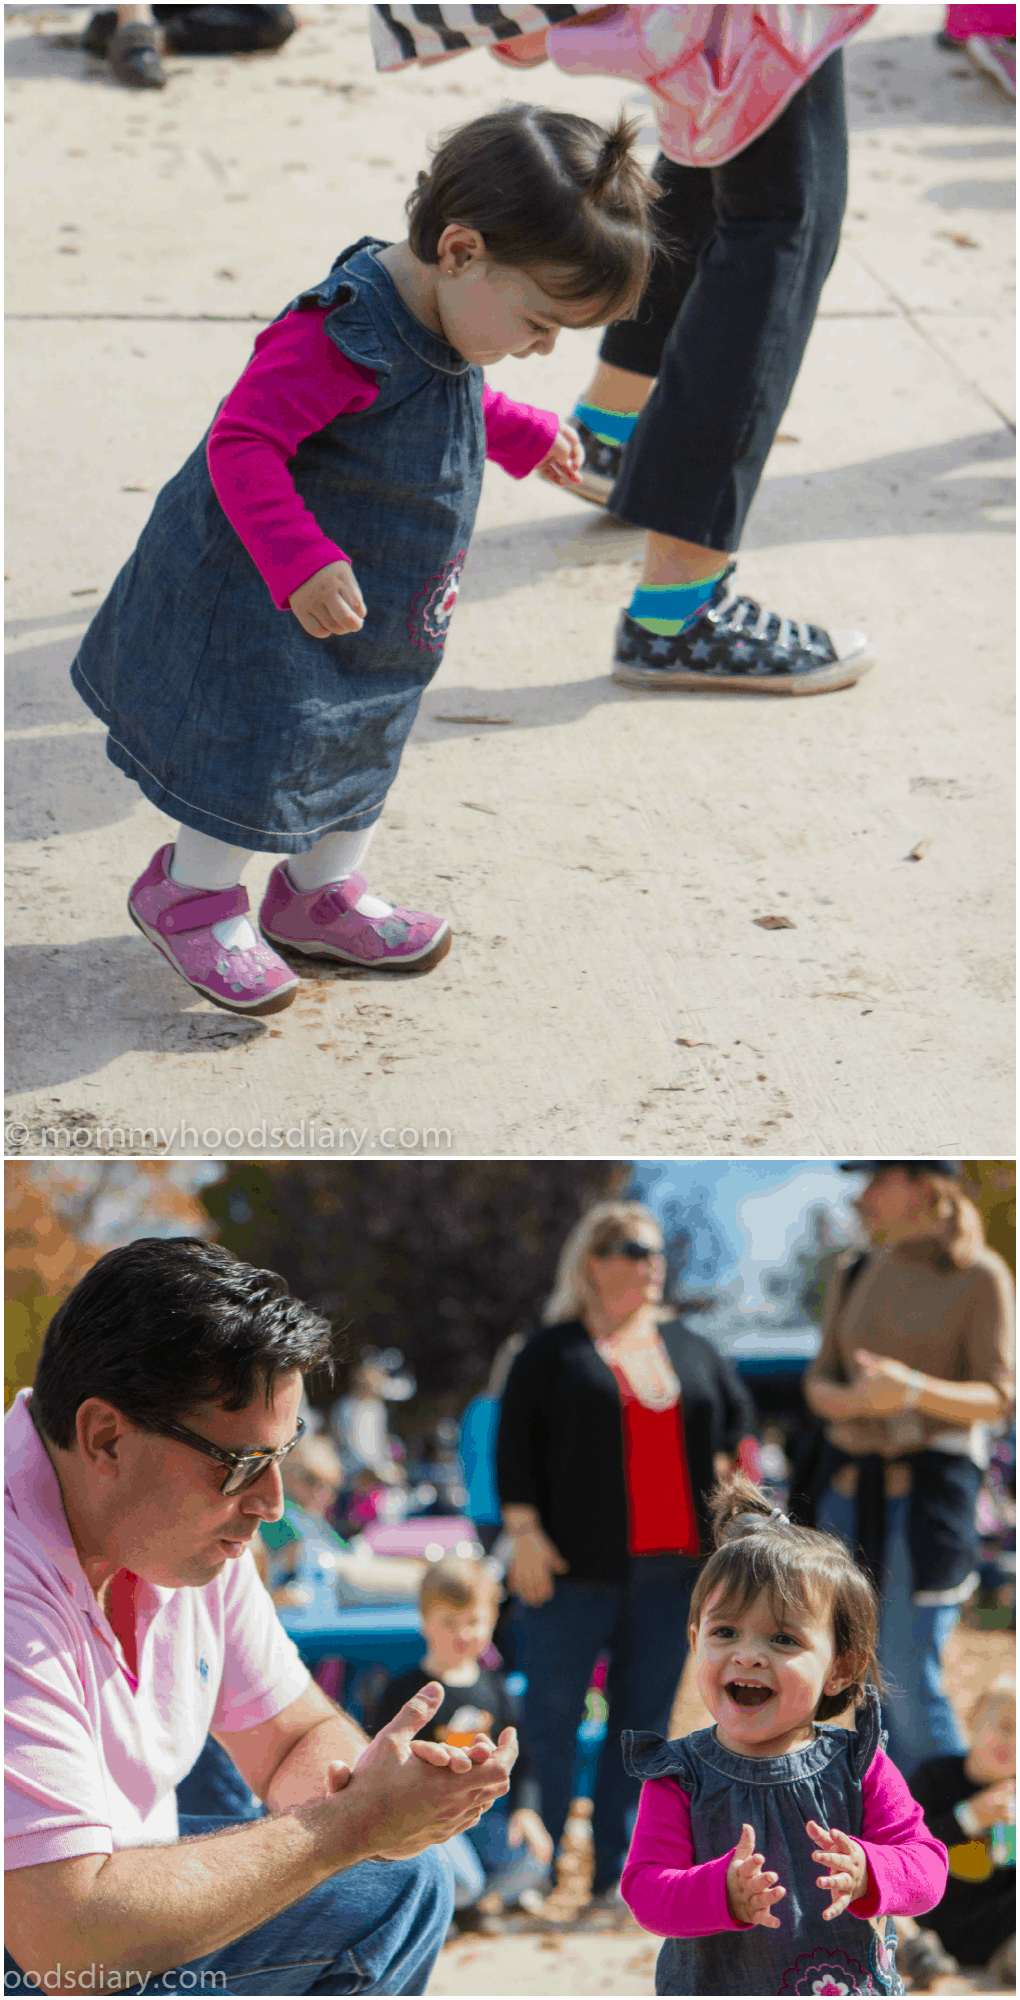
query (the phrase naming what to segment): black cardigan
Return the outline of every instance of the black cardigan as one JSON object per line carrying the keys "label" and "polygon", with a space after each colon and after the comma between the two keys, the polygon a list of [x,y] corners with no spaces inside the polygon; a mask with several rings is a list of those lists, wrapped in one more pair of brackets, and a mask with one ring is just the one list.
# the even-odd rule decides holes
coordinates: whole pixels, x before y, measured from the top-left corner
{"label": "black cardigan", "polygon": [[[525,1504],[536,1507],[543,1527],[569,1565],[571,1579],[595,1582],[623,1582],[628,1566],[628,1518],[621,1401],[616,1381],[579,1320],[541,1328],[530,1339],[513,1364],[503,1398],[497,1444],[497,1481],[502,1505]],[[681,1386],[684,1442],[702,1554],[712,1547],[704,1499],[714,1483],[713,1454],[732,1451],[756,1423],[753,1403],[733,1369],[711,1343],[675,1320],[660,1326],[660,1335]]]}

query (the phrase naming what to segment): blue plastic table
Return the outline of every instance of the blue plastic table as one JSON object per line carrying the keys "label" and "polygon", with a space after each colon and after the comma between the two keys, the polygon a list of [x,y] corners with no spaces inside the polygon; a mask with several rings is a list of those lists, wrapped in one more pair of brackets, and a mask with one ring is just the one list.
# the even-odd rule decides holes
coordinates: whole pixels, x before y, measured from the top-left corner
{"label": "blue plastic table", "polygon": [[338,1607],[329,1588],[316,1591],[314,1601],[307,1606],[280,1608],[278,1614],[287,1633],[294,1640],[305,1663],[311,1666],[326,1658],[342,1658],[354,1666],[382,1665],[394,1676],[415,1664],[426,1648],[420,1627],[418,1607],[415,1603],[358,1607]]}

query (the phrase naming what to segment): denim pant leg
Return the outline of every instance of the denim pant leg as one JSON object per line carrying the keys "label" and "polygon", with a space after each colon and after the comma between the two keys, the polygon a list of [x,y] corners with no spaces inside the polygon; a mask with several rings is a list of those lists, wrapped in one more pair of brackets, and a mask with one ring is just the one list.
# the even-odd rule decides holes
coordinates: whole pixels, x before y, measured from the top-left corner
{"label": "denim pant leg", "polygon": [[664,1736],[687,1652],[690,1601],[699,1564],[682,1556],[665,1554],[631,1557],[627,1589],[611,1641],[611,1657],[606,1686],[608,1709],[606,1739],[594,1793],[593,1828],[596,1891],[618,1882],[629,1848],[641,1790],[640,1780],[630,1777],[624,1769],[620,1738],[623,1729],[648,1729]]}
{"label": "denim pant leg", "polygon": [[724,552],[738,547],[744,521],[799,370],[823,286],[836,253],[846,196],[846,136],[841,51],[836,51],[807,81],[775,124],[734,159],[711,171],[715,224],[663,350],[657,381],[632,438],[607,505],[612,513],[636,525]]}
{"label": "denim pant leg", "polygon": [[[188,1990],[241,1996],[370,1993],[420,1995],[424,1992],[454,1911],[451,1862],[441,1847],[431,1847],[410,1861],[386,1863],[363,1862],[334,1876],[275,1917],[218,1951],[197,1958],[150,1982],[145,1992],[179,1996]],[[221,1819],[183,1818],[179,1821],[182,1839],[237,1824]],[[224,1987],[207,1978],[203,1986],[202,1973],[224,1973]]]}
{"label": "denim pant leg", "polygon": [[465,1832],[453,1836],[442,1845],[452,1867],[454,1882],[454,1896],[455,1908],[463,1908],[474,1904],[486,1887],[486,1872],[477,1851]]}
{"label": "denim pant leg", "polygon": [[576,1753],[576,1732],[583,1715],[584,1699],[597,1656],[609,1645],[624,1587],[610,1584],[589,1584],[559,1578],[553,1597],[541,1606],[521,1606],[518,1623],[519,1645],[517,1664],[529,1677],[521,1728],[541,1791],[541,1816],[554,1843],[562,1836],[572,1793],[572,1782]]}
{"label": "denim pant leg", "polygon": [[[967,1747],[942,1680],[941,1654],[959,1616],[958,1607],[917,1606],[912,1601],[912,1572],[907,1535],[909,1500],[905,1497],[886,1503],[885,1552],[887,1587],[880,1613],[878,1657],[888,1684],[882,1698],[882,1721],[889,1734],[888,1753],[907,1780],[920,1762],[932,1756],[961,1753]],[[854,1547],[857,1502],[828,1488],[818,1509],[817,1525]]]}
{"label": "denim pant leg", "polygon": [[260,1800],[253,1794],[230,1757],[210,1734],[193,1768],[176,1788],[178,1814],[191,1817],[255,1820],[263,1816],[264,1808]]}
{"label": "denim pant leg", "polygon": [[889,1731],[888,1753],[908,1781],[919,1764],[930,1757],[962,1754],[967,1746],[943,1682],[941,1654],[959,1618],[959,1606],[921,1606],[912,1603],[912,1571],[908,1540],[909,1501],[906,1497],[886,1503],[886,1555],[888,1586],[882,1609],[880,1632],[880,1657],[893,1685],[888,1698],[883,1697],[883,1719]]}
{"label": "denim pant leg", "polygon": [[525,1888],[548,1888],[550,1869],[534,1859],[526,1843],[514,1847],[509,1844],[508,1832],[511,1811],[508,1797],[498,1800],[463,1837],[471,1843],[484,1869],[487,1890],[498,1894],[508,1903],[513,1902]]}

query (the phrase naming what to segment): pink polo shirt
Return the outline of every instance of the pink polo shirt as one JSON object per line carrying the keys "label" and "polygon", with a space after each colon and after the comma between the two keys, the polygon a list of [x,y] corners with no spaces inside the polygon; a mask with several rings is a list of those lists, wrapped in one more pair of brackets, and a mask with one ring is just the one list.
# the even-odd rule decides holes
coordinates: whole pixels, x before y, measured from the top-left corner
{"label": "pink polo shirt", "polygon": [[210,1729],[233,1732],[270,1720],[303,1693],[310,1679],[261,1582],[250,1553],[226,1565],[220,1577],[202,1588],[164,1588],[139,1581],[137,1601],[138,1680],[129,1670],[121,1645],[93,1596],[74,1550],[55,1472],[29,1416],[30,1391],[20,1392],[5,1421],[5,1870],[136,1846],[172,1843],[179,1836],[174,1787],[194,1765]]}

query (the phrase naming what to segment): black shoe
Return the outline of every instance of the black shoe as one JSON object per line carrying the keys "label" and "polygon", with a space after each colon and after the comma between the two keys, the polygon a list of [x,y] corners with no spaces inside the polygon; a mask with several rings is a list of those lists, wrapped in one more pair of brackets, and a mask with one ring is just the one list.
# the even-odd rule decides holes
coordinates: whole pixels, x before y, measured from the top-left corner
{"label": "black shoe", "polygon": [[731,595],[730,581],[736,565],[731,563],[717,584],[710,603],[696,623],[674,637],[654,635],[623,611],[617,631],[612,668],[612,680],[631,687],[674,689],[719,689],[754,693],[815,693],[851,685],[872,667],[873,654],[863,633],[855,632],[830,634],[818,628],[763,611],[753,599]]}
{"label": "black shoe", "polygon": [[501,1917],[491,1913],[480,1911],[474,1904],[454,1910],[453,1922],[460,1934],[470,1933],[485,1936],[496,1936],[503,1935],[505,1931],[505,1924]]}
{"label": "black shoe", "polygon": [[245,53],[280,48],[296,30],[297,20],[290,7],[282,5],[164,5],[155,5],[152,11],[163,27],[167,49],[181,55]]}
{"label": "black shoe", "polygon": [[947,1977],[960,1972],[959,1962],[946,1950],[937,1934],[930,1929],[918,1928],[909,1935],[901,1935],[898,1940],[896,1971],[908,1975],[913,1991],[928,1991],[933,1979]]}
{"label": "black shoe", "polygon": [[139,89],[161,89],[166,86],[167,78],[157,51],[157,38],[155,29],[141,22],[134,22],[116,28],[109,41],[107,55],[110,64],[119,81],[129,87]]}
{"label": "black shoe", "polygon": [[568,490],[578,496],[600,505],[605,504],[619,473],[625,449],[624,445],[608,444],[596,437],[579,418],[569,419],[580,439],[585,455],[579,483],[571,483]]}
{"label": "black shoe", "polygon": [[116,8],[97,12],[92,16],[82,37],[81,46],[86,52],[104,61],[108,57],[109,44],[117,25]]}

